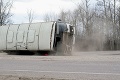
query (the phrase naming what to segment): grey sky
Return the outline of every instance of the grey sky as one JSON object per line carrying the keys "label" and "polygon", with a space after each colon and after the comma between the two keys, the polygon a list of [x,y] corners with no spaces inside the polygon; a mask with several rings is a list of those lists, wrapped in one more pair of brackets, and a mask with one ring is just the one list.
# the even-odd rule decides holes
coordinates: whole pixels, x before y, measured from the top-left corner
{"label": "grey sky", "polygon": [[68,10],[72,10],[76,8],[76,4],[79,3],[81,3],[81,0],[14,0],[13,5],[13,7],[11,11],[14,15],[13,15],[12,19],[14,23],[24,23],[28,22],[27,17],[27,12],[28,10],[32,10],[34,13],[34,18],[35,16],[34,21],[34,22],[38,22],[43,21],[44,15],[46,14],[53,13],[57,15],[62,10],[66,11]]}

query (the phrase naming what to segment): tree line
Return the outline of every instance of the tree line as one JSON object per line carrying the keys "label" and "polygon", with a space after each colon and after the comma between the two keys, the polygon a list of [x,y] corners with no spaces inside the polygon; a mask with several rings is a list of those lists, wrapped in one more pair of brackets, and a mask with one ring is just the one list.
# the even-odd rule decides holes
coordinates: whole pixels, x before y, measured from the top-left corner
{"label": "tree line", "polygon": [[[120,50],[120,5],[120,0],[96,0],[95,6],[93,6],[91,7],[92,4],[91,3],[92,0],[83,0],[82,3],[78,4],[76,4],[77,8],[72,11],[70,10],[66,11],[62,10],[58,16],[56,17],[62,19],[62,21],[68,22],[76,27],[76,42],[75,49],[80,50]],[[48,13],[45,17],[45,21],[50,21],[55,19],[54,16],[48,15]]]}
{"label": "tree line", "polygon": [[10,0],[6,1],[6,2],[2,0],[0,0],[0,26],[7,24],[12,23],[11,19],[9,18],[13,15],[10,13],[12,6],[13,2]]}

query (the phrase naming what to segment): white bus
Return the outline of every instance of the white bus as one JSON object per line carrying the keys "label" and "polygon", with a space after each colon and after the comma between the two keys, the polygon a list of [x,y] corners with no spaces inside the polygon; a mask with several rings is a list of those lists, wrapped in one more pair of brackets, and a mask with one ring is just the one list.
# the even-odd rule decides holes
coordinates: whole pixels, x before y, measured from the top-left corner
{"label": "white bus", "polygon": [[73,44],[74,44],[75,40],[75,27],[74,27],[69,24],[65,23],[61,21],[55,21],[51,22],[44,22],[34,23],[28,24],[30,23],[20,24],[16,24],[10,25],[0,26],[0,50],[5,51],[10,53],[11,52],[26,51],[42,53],[51,52],[55,52],[59,51],[63,53],[71,53]]}

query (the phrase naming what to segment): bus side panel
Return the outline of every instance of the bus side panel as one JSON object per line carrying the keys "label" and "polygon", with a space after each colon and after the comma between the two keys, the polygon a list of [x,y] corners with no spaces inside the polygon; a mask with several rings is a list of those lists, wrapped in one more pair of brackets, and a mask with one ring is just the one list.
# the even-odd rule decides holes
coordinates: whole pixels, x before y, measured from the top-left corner
{"label": "bus side panel", "polygon": [[39,47],[39,43],[38,45],[39,41],[39,30],[41,23],[36,23],[38,24],[35,23],[34,25],[34,23],[30,25],[28,35],[27,44],[28,50],[38,50]]}
{"label": "bus side panel", "polygon": [[16,37],[17,39],[16,34],[17,36],[17,32],[19,25],[10,25],[9,30],[8,28],[7,41],[7,50],[16,50],[17,46],[16,43],[17,45]]}
{"label": "bus side panel", "polygon": [[49,22],[45,23],[42,23],[39,31],[39,50],[51,50],[51,34],[53,23],[54,22]]}
{"label": "bus side panel", "polygon": [[6,39],[7,35],[9,26],[8,25],[6,26],[0,26],[0,50],[6,50],[6,48],[7,42],[6,44],[7,40],[7,37]]}
{"label": "bus side panel", "polygon": [[28,32],[29,24],[21,24],[19,27],[17,34],[17,50],[27,50],[27,38]]}

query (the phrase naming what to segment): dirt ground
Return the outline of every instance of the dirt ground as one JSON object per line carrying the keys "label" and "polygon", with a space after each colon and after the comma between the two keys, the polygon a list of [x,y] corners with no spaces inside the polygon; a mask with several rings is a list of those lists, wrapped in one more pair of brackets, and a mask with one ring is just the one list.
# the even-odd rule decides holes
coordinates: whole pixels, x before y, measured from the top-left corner
{"label": "dirt ground", "polygon": [[[24,77],[22,76],[23,77],[19,76],[6,75],[0,75],[0,80],[68,80],[66,79],[61,79],[49,78],[44,78],[46,77],[41,78],[29,77]],[[70,79],[69,78],[69,80],[70,80]]]}
{"label": "dirt ground", "polygon": [[[38,78],[36,77],[36,78],[35,77],[24,77],[23,76],[21,77],[21,76],[12,76],[12,75],[0,75],[0,80],[68,80],[68,79],[55,79],[55,78],[44,78],[44,77],[43,78]],[[70,79],[69,80],[70,80]]]}

